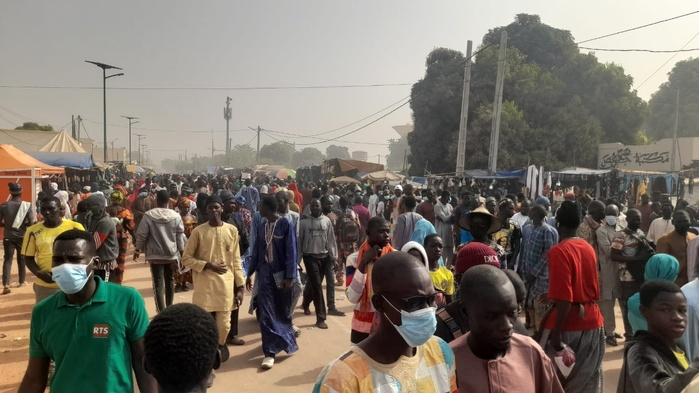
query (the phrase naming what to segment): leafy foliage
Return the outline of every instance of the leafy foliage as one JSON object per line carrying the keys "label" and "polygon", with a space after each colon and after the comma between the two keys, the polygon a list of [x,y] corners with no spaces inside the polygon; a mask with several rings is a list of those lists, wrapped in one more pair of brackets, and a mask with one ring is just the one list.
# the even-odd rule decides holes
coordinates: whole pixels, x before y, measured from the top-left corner
{"label": "leafy foliage", "polygon": [[31,130],[50,131],[54,131],[53,127],[50,124],[46,125],[41,125],[37,123],[33,122],[24,122],[21,127],[14,128],[17,130]]}
{"label": "leafy foliage", "polygon": [[402,137],[398,139],[390,139],[388,149],[389,147],[389,154],[386,159],[387,167],[392,170],[401,171],[404,169],[404,157],[406,157],[406,151],[408,156],[410,155],[410,147],[406,138]]}
{"label": "leafy foliage", "polygon": [[327,158],[332,159],[332,158],[349,159],[351,158],[348,148],[346,146],[330,145],[326,149],[326,154]]}
{"label": "leafy foliage", "polygon": [[677,131],[677,137],[691,137],[699,135],[699,58],[696,58],[678,62],[669,74],[668,82],[662,84],[657,92],[653,94],[649,102],[650,114],[646,124],[649,136],[655,139],[669,138],[673,136],[675,123],[678,88],[679,90],[679,105]]}
{"label": "leafy foliage", "polygon": [[260,162],[266,164],[272,164],[288,166],[291,165],[293,156],[296,150],[294,145],[285,141],[279,141],[271,144],[262,146],[260,150]]}
{"label": "leafy foliage", "polygon": [[[601,142],[634,143],[647,111],[646,105],[631,88],[633,81],[619,65],[601,64],[594,55],[580,53],[570,32],[543,24],[537,15],[519,14],[510,25],[493,29],[486,34],[472,68],[466,155],[466,169],[487,168],[499,43],[501,31],[508,31],[508,43],[498,156],[498,168],[513,169],[525,166],[529,163],[556,169],[573,165],[595,167],[597,146]],[[408,138],[411,149],[411,174],[454,172],[462,93],[463,75],[465,58],[460,52],[438,47],[427,56],[425,77],[413,85],[411,94],[415,128]]]}
{"label": "leafy foliage", "polygon": [[311,147],[307,147],[299,151],[294,152],[292,159],[292,166],[296,168],[304,166],[320,165],[325,158],[325,155],[319,150],[315,148]]}

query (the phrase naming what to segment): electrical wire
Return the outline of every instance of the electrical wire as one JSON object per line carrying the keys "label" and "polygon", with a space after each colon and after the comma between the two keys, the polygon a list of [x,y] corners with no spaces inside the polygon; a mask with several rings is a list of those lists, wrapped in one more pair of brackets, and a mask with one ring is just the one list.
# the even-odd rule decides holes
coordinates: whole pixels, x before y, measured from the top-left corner
{"label": "electrical wire", "polygon": [[[410,83],[382,83],[380,84],[359,84],[337,85],[319,85],[297,86],[268,86],[246,87],[239,86],[225,87],[127,87],[107,87],[106,90],[170,90],[198,90],[221,91],[270,90],[298,90],[321,89],[359,88],[390,87],[396,87],[413,85]],[[53,86],[31,85],[0,85],[0,88],[23,89],[59,89],[82,90],[101,90],[105,87],[91,86]]]}
{"label": "electrical wire", "polygon": [[[641,83],[635,87],[633,89],[637,90],[647,82],[658,72],[674,58],[681,52],[677,51],[666,61],[659,67]],[[688,45],[698,36],[699,36],[699,32],[697,32],[694,36],[681,47],[680,50],[682,50]]]}
{"label": "electrical wire", "polygon": [[15,122],[10,120],[0,113],[0,118],[4,119],[6,121],[10,124],[11,124],[13,128],[17,127]]}
{"label": "electrical wire", "polygon": [[594,51],[613,52],[636,52],[659,53],[673,53],[688,52],[699,51],[699,48],[686,49],[672,50],[662,50],[640,49],[621,49],[601,48],[581,47],[577,48]]}
{"label": "electrical wire", "polygon": [[[149,128],[135,127],[131,126],[132,130],[152,131],[156,132],[175,133],[211,133],[213,130],[175,130],[159,129]],[[113,124],[107,123],[108,126],[112,127],[125,128],[129,127],[126,125]],[[102,125],[105,123],[95,121],[85,118],[82,120],[98,125]],[[230,130],[230,132],[239,132],[248,131],[248,129],[237,129],[233,130]],[[220,133],[224,132],[225,134],[226,130],[215,130],[212,132]]]}
{"label": "electrical wire", "polygon": [[576,44],[581,44],[601,39],[606,38],[633,31],[659,24],[678,19],[699,13],[699,10],[666,19],[639,26],[612,33],[589,39],[578,42]]}

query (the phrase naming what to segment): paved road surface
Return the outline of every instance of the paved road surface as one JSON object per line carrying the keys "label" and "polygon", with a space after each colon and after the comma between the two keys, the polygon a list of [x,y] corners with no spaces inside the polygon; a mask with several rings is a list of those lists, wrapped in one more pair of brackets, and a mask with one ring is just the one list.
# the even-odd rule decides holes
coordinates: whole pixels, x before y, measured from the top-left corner
{"label": "paved road surface", "polygon": [[[243,347],[230,346],[231,357],[218,371],[217,378],[211,392],[228,392],[233,391],[237,393],[271,391],[279,393],[290,392],[310,392],[317,376],[326,363],[343,353],[349,346],[351,305],[344,297],[343,290],[335,289],[338,308],[348,313],[346,317],[328,317],[329,330],[315,329],[315,316],[306,316],[298,309],[293,320],[303,331],[298,339],[300,350],[292,356],[284,354],[277,356],[277,362],[272,370],[262,371],[259,366],[263,357],[258,326],[254,318],[247,313],[250,298],[246,295],[240,319],[240,337],[247,341]],[[31,284],[23,288],[13,289],[11,294],[0,296],[0,382],[0,392],[15,392],[25,370],[28,356],[28,341],[30,318],[34,297]],[[125,285],[136,287],[144,297],[150,316],[155,314],[148,264],[128,262],[125,277]],[[605,392],[615,392],[624,349],[620,346],[615,348],[608,348],[605,358]],[[175,303],[190,302],[191,292],[175,294]],[[617,314],[617,325],[621,326],[620,316]],[[18,281],[15,273],[12,282]]]}

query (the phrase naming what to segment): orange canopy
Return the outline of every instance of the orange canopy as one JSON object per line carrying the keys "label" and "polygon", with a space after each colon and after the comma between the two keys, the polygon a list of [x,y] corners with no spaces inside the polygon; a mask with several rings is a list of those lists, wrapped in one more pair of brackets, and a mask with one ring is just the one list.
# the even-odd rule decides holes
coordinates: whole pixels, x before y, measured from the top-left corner
{"label": "orange canopy", "polygon": [[40,175],[63,174],[65,169],[48,165],[26,154],[11,144],[0,144],[0,171],[5,170],[23,170],[35,168],[40,170],[39,176]]}

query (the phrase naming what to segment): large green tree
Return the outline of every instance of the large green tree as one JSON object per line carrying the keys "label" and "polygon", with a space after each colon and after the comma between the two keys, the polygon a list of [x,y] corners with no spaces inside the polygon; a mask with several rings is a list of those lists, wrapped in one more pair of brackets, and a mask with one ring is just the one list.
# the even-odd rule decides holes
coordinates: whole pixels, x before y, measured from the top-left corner
{"label": "large green tree", "polygon": [[389,154],[386,159],[386,163],[388,168],[393,170],[402,171],[407,163],[405,159],[410,155],[410,146],[406,138],[402,137],[398,139],[390,139],[388,149],[389,147]]}
{"label": "large green tree", "polygon": [[292,159],[292,166],[296,168],[304,166],[321,165],[325,157],[321,151],[315,148],[311,147],[307,147],[299,151],[294,152]]}
{"label": "large green tree", "polygon": [[260,152],[260,159],[263,163],[270,164],[289,166],[292,164],[293,155],[296,150],[294,144],[284,141],[279,141],[261,147]]}
{"label": "large green tree", "polygon": [[[673,136],[675,125],[675,119],[677,113],[677,137],[684,137],[697,136],[699,132],[699,58],[696,58],[678,62],[673,68],[669,75],[668,81],[662,84],[657,92],[653,94],[649,102],[650,113],[646,125],[649,136],[655,139],[669,138]],[[677,106],[679,90],[679,106]]]}
{"label": "large green tree", "polygon": [[41,125],[35,122],[24,122],[21,126],[14,128],[17,130],[31,130],[50,131],[54,131],[53,127],[49,124],[45,125]]}
{"label": "large green tree", "polygon": [[338,158],[343,159],[350,159],[351,157],[348,148],[345,146],[339,146],[334,144],[330,145],[326,148],[326,155],[328,159]]}
{"label": "large green tree", "polygon": [[[498,169],[515,169],[531,163],[555,169],[570,165],[595,166],[597,146],[600,142],[633,143],[637,138],[648,107],[631,88],[633,80],[616,64],[601,64],[594,55],[580,53],[570,32],[543,24],[537,15],[519,14],[511,25],[490,30],[485,36],[472,67],[466,158],[466,169],[483,168],[487,166],[500,35],[504,28],[508,33],[508,42],[498,156]],[[425,77],[413,85],[411,106],[416,129],[408,137],[411,148],[411,174],[454,172],[462,94],[463,74],[465,59],[461,52],[438,47],[427,56]]]}
{"label": "large green tree", "polygon": [[449,147],[455,142],[459,127],[459,123],[463,78],[464,57],[459,51],[443,48],[437,48],[427,56],[425,76],[412,87],[410,104],[414,118],[414,130],[408,134],[408,140],[411,150],[410,163],[412,175],[421,175],[427,172],[433,173],[454,172],[454,155],[449,155]]}

